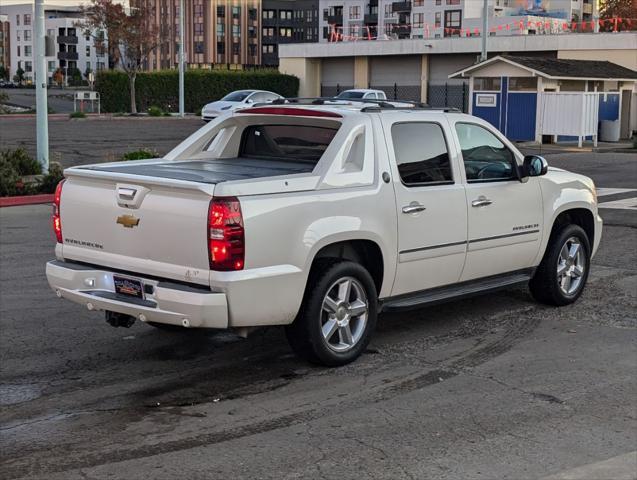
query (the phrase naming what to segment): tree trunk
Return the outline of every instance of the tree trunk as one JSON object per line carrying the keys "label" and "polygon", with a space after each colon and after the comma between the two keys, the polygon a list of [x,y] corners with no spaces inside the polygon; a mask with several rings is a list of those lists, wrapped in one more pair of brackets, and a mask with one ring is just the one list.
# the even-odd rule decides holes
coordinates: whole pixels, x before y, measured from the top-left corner
{"label": "tree trunk", "polygon": [[130,106],[131,114],[137,114],[136,101],[135,89],[136,73],[131,73],[133,74],[129,74],[129,78],[130,100]]}

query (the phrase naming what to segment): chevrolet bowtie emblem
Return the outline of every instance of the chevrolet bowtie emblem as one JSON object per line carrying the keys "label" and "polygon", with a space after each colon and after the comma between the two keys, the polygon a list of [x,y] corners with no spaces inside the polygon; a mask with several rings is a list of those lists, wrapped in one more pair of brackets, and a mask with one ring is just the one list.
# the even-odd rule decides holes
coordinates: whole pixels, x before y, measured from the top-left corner
{"label": "chevrolet bowtie emblem", "polygon": [[118,217],[116,223],[122,225],[126,228],[132,228],[138,225],[140,221],[140,219],[133,216],[134,215],[130,215],[126,214],[128,215],[122,215]]}

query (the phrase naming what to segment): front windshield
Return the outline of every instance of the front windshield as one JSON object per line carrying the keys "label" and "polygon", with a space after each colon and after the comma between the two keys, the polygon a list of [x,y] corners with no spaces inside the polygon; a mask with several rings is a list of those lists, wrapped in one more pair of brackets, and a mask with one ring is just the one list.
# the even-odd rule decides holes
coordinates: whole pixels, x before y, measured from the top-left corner
{"label": "front windshield", "polygon": [[222,98],[221,100],[224,101],[240,102],[244,100],[252,93],[254,92],[250,91],[237,91],[229,94]]}
{"label": "front windshield", "polygon": [[352,99],[363,98],[365,92],[349,91],[344,91],[337,96],[337,98],[346,99]]}

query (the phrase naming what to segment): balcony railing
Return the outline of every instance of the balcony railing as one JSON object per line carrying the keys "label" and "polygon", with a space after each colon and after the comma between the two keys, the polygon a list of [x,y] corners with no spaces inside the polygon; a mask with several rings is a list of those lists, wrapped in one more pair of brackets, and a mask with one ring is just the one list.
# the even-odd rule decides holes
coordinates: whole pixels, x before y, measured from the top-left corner
{"label": "balcony railing", "polygon": [[367,24],[377,24],[378,22],[378,14],[374,13],[375,14],[365,14],[364,17],[364,23]]}
{"label": "balcony railing", "polygon": [[328,24],[337,24],[342,25],[343,23],[343,17],[342,12],[341,14],[335,15],[328,15],[327,20]]}
{"label": "balcony railing", "polygon": [[76,36],[65,35],[63,36],[58,36],[57,39],[57,43],[60,44],[77,44],[78,42],[78,37]]}
{"label": "balcony railing", "polygon": [[393,2],[392,5],[392,10],[394,13],[399,12],[410,12],[412,8],[412,2],[410,1],[405,1],[401,2]]}
{"label": "balcony railing", "polygon": [[392,34],[397,35],[399,39],[403,39],[410,38],[411,30],[411,26],[407,25],[398,24],[396,25],[392,25],[391,30]]}
{"label": "balcony railing", "polygon": [[62,52],[58,52],[57,57],[60,60],[78,60],[79,57],[78,52],[66,52],[60,51]]}

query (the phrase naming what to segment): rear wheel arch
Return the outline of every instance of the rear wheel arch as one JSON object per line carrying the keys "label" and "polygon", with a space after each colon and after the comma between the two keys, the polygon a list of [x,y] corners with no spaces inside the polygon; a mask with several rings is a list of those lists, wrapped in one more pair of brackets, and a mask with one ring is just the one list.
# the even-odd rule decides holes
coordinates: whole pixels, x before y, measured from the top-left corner
{"label": "rear wheel arch", "polygon": [[333,263],[339,261],[351,261],[359,264],[367,270],[373,279],[377,292],[380,293],[383,282],[384,273],[385,273],[383,253],[379,245],[372,240],[360,239],[354,240],[347,240],[335,242],[324,246],[317,252],[312,261],[310,272],[310,278],[319,271],[327,263]]}

